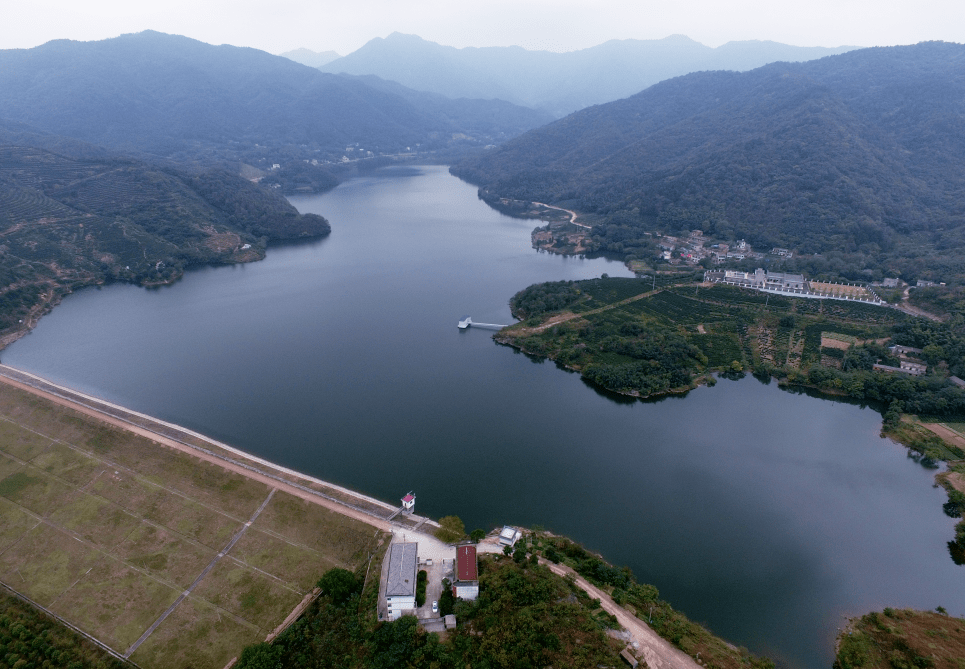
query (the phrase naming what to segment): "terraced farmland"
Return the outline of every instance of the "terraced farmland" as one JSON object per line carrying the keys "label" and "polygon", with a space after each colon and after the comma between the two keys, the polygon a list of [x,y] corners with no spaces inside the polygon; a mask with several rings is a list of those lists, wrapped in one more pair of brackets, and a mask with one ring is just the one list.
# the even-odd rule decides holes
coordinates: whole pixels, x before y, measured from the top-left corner
{"label": "terraced farmland", "polygon": [[82,215],[81,213],[49,197],[38,191],[7,184],[0,182],[0,220],[6,219],[11,224],[20,224],[26,222],[54,218],[60,219]]}
{"label": "terraced farmland", "polygon": [[651,297],[633,302],[621,307],[626,311],[646,314],[672,323],[683,324],[695,324],[730,319],[727,309],[692,298],[681,295],[674,291],[662,291]]}

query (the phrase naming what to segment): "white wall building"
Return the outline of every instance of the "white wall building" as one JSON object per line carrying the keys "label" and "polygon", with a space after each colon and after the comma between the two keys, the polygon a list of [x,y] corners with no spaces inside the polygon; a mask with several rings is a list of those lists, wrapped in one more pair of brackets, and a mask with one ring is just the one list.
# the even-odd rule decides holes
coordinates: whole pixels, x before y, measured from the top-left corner
{"label": "white wall building", "polygon": [[514,546],[521,536],[521,531],[509,526],[504,526],[499,536],[499,541],[501,545],[508,546]]}
{"label": "white wall building", "polygon": [[408,613],[413,613],[416,608],[417,561],[417,543],[411,542],[392,544],[390,548],[385,594],[387,609],[387,617],[390,622]]}

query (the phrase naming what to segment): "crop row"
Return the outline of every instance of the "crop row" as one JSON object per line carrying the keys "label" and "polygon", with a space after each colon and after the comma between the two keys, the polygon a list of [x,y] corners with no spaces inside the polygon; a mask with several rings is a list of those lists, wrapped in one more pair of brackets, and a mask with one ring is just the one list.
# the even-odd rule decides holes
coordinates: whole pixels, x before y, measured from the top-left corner
{"label": "crop row", "polygon": [[708,366],[714,368],[725,367],[735,360],[740,361],[742,357],[740,344],[735,334],[704,334],[690,337],[690,341],[701,349],[708,360]]}
{"label": "crop row", "polygon": [[153,184],[119,175],[110,175],[87,181],[72,189],[70,200],[77,205],[96,211],[114,210],[126,208],[145,202],[161,204],[171,201],[172,195]]}
{"label": "crop row", "polygon": [[651,297],[630,303],[623,308],[631,312],[635,311],[661,317],[680,324],[697,323],[720,320],[729,317],[728,313],[715,305],[708,304],[696,299],[684,296],[672,291],[663,291]]}
{"label": "crop row", "polygon": [[13,223],[38,219],[44,217],[61,217],[73,215],[75,212],[62,204],[34,190],[0,186],[0,211],[2,215]]}
{"label": "crop row", "polygon": [[[793,305],[792,300],[786,297],[722,284],[715,284],[712,288],[702,290],[702,298],[711,300],[726,304],[756,306],[768,305],[769,307],[790,309]],[[688,289],[674,289],[678,291]]]}
{"label": "crop row", "polygon": [[831,317],[860,322],[886,324],[902,321],[908,318],[904,313],[890,308],[858,302],[835,300],[825,300],[823,306],[823,313]]}
{"label": "crop row", "polygon": [[579,282],[579,288],[585,294],[594,298],[583,306],[587,309],[595,308],[627,299],[648,291],[651,287],[651,281],[642,279],[601,279],[584,280]]}

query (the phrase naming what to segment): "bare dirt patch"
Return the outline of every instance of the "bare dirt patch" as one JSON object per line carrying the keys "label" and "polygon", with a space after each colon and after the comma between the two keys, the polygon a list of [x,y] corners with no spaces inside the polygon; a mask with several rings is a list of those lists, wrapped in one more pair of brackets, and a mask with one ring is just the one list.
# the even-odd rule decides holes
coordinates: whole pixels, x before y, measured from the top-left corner
{"label": "bare dirt patch", "polygon": [[921,426],[929,430],[943,439],[952,444],[961,448],[965,448],[965,438],[959,433],[940,423],[927,423],[921,422]]}
{"label": "bare dirt patch", "polygon": [[838,339],[826,337],[822,332],[821,347],[826,348],[830,348],[842,350],[847,350],[851,348],[852,344]]}
{"label": "bare dirt patch", "polygon": [[206,228],[205,232],[209,234],[204,243],[207,247],[216,252],[222,253],[235,250],[241,245],[241,237],[235,233],[227,232],[218,232],[211,228]]}

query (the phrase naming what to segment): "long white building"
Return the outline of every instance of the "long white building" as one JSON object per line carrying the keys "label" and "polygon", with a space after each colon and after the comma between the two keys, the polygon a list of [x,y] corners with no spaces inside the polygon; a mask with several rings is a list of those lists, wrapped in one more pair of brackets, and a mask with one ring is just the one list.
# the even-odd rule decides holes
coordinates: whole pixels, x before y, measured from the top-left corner
{"label": "long white building", "polygon": [[417,543],[411,542],[404,543],[393,543],[390,547],[385,596],[387,608],[387,617],[390,622],[408,613],[414,613],[416,606],[417,564]]}

